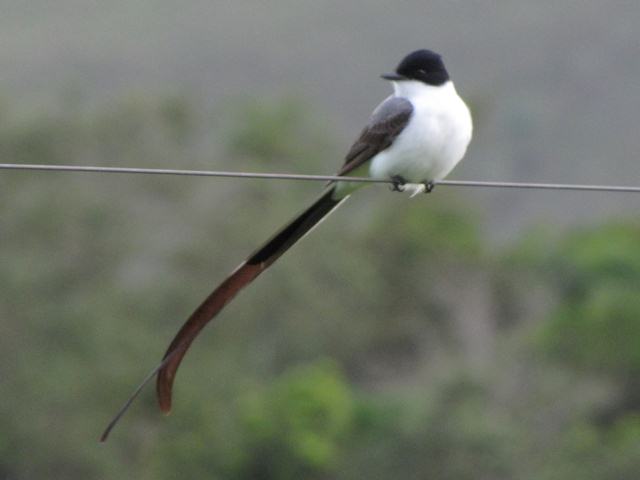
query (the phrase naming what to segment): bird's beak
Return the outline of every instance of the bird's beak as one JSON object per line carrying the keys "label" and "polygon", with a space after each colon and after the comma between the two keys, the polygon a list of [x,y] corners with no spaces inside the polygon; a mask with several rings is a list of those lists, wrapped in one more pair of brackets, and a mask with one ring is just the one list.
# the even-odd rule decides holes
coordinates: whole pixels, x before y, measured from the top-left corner
{"label": "bird's beak", "polygon": [[386,80],[394,81],[405,80],[406,78],[405,76],[397,74],[398,73],[390,73],[388,74],[382,74],[381,77],[382,78]]}

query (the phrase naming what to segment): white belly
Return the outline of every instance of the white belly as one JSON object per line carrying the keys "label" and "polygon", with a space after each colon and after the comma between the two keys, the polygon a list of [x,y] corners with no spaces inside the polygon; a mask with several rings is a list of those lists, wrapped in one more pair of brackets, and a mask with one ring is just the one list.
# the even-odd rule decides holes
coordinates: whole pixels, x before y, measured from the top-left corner
{"label": "white belly", "polygon": [[409,123],[388,149],[375,156],[370,163],[369,174],[374,178],[386,179],[398,176],[410,183],[420,183],[426,181],[439,180],[447,176],[463,156],[471,139],[472,125],[469,110],[453,89],[440,95],[426,95],[422,98],[411,99],[415,109]]}

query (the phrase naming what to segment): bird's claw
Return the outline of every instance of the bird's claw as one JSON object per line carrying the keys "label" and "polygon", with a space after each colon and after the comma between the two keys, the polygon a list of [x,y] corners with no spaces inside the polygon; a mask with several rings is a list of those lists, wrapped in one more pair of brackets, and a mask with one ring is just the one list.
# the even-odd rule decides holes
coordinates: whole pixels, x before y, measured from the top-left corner
{"label": "bird's claw", "polygon": [[409,183],[401,176],[395,176],[391,178],[391,191],[400,192],[411,192],[410,198],[411,198],[421,193],[431,193],[435,186],[435,183],[432,181],[424,181],[424,182],[415,184]]}
{"label": "bird's claw", "polygon": [[425,181],[424,183],[423,181],[424,189],[424,193],[431,193],[433,190],[435,186],[435,183],[432,181]]}
{"label": "bird's claw", "polygon": [[405,191],[406,181],[405,179],[399,176],[395,176],[391,178],[391,182],[392,182],[390,187],[391,191],[398,192],[403,192]]}

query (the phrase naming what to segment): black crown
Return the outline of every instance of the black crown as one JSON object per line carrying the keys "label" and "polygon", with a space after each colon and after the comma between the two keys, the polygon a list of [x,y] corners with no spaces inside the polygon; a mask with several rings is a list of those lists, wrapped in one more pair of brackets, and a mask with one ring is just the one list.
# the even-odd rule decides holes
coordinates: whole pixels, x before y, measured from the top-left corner
{"label": "black crown", "polygon": [[449,80],[449,75],[439,54],[426,49],[421,49],[408,54],[400,63],[396,69],[396,73],[404,78],[418,80],[431,85],[441,85],[445,83]]}

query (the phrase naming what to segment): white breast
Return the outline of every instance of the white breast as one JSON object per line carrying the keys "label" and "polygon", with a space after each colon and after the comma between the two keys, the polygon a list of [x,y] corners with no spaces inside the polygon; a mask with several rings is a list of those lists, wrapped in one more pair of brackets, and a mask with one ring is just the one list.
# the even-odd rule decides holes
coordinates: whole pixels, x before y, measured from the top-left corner
{"label": "white breast", "polygon": [[395,95],[407,98],[412,102],[414,110],[409,123],[388,149],[375,156],[370,163],[370,175],[375,178],[387,179],[399,175],[408,182],[413,183],[442,179],[447,176],[464,155],[472,135],[472,122],[468,108],[458,95],[452,82],[448,82],[441,86],[431,86],[415,81],[394,82]]}

